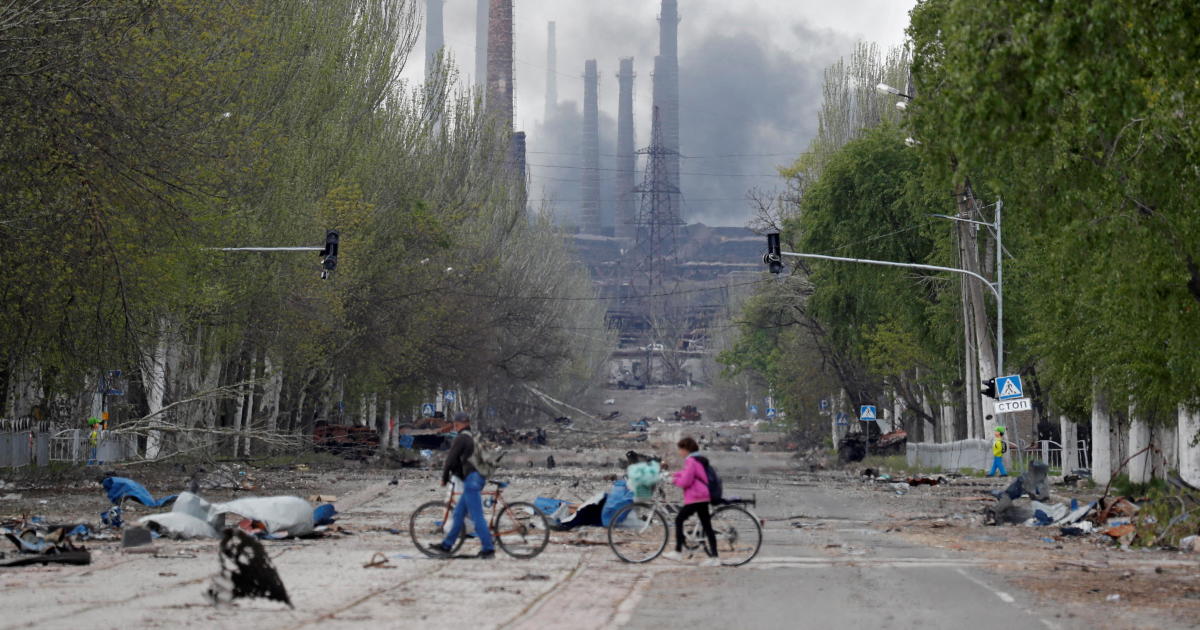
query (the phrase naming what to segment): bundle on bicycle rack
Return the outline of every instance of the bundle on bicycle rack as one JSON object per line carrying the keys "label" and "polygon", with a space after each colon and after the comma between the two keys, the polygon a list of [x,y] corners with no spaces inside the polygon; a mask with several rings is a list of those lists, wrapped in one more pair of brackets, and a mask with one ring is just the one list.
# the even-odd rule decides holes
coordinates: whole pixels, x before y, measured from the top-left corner
{"label": "bundle on bicycle rack", "polygon": [[645,462],[634,463],[627,468],[627,481],[629,486],[633,491],[636,500],[651,500],[658,485],[662,479],[662,471],[660,463],[656,460]]}

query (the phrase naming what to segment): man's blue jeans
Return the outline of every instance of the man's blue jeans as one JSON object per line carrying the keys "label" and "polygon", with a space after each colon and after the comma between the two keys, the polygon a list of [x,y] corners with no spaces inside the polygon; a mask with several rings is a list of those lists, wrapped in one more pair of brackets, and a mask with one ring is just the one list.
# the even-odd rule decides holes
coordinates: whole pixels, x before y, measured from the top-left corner
{"label": "man's blue jeans", "polygon": [[467,512],[469,512],[473,522],[475,535],[480,539],[483,551],[489,551],[494,550],[494,543],[487,522],[483,506],[481,493],[487,481],[477,472],[471,472],[464,481],[462,493],[453,511],[451,527],[441,546],[449,550],[461,534]]}
{"label": "man's blue jeans", "polygon": [[998,474],[1001,476],[1007,476],[1008,474],[1004,465],[1003,458],[1002,456],[994,456],[993,463],[991,469],[988,474],[989,477]]}

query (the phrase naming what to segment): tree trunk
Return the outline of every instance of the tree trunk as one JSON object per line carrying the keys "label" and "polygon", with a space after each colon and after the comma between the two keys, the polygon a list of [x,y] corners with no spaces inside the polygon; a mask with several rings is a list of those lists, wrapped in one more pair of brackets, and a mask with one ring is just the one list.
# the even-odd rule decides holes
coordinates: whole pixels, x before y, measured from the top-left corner
{"label": "tree trunk", "polygon": [[[966,316],[963,324],[970,327],[975,354],[975,371],[967,373],[968,387],[975,391],[969,404],[973,405],[976,416],[974,425],[976,437],[985,437],[991,434],[999,423],[994,411],[994,401],[984,401],[979,393],[981,382],[995,377],[995,352],[989,327],[983,288],[978,280],[968,277],[962,277]],[[975,225],[961,222],[956,222],[961,268],[983,275],[984,271],[981,266],[978,245],[978,231]],[[973,218],[975,208],[970,197],[970,187],[964,183],[956,188],[956,203],[959,216]]]}
{"label": "tree trunk", "polygon": [[1127,465],[1128,476],[1131,482],[1140,484],[1147,483],[1151,477],[1151,459],[1149,451],[1134,454],[1149,448],[1151,443],[1151,434],[1150,427],[1143,416],[1134,405],[1130,405],[1129,412],[1130,421],[1129,425],[1129,452],[1132,456]]}
{"label": "tree trunk", "polygon": [[1110,427],[1111,415],[1105,394],[1094,386],[1091,423],[1092,471],[1092,478],[1095,483],[1105,485],[1111,481],[1112,475],[1112,463],[1111,459],[1112,451]]}
{"label": "tree trunk", "polygon": [[[962,300],[962,320],[964,336],[964,405],[966,414],[966,438],[975,439],[980,437],[979,432],[981,425],[981,404],[979,392],[978,371],[978,359],[975,347],[973,317],[970,305],[970,295],[967,284],[971,279],[964,277],[960,280]],[[960,240],[959,252],[961,260],[965,260],[965,252]]]}
{"label": "tree trunk", "polygon": [[251,456],[251,447],[250,436],[253,430],[253,422],[255,414],[255,409],[254,404],[256,384],[258,373],[258,364],[257,351],[252,348],[250,358],[250,364],[249,387],[245,409],[245,417],[243,421],[243,429],[246,435],[242,440],[242,456]]}
{"label": "tree trunk", "polygon": [[929,391],[926,387],[920,386],[919,392],[922,411],[925,417],[920,420],[921,433],[920,438],[922,442],[931,442],[935,441],[936,431],[933,419],[934,415],[933,407],[930,401]]}
{"label": "tree trunk", "polygon": [[1200,486],[1200,441],[1200,413],[1180,405],[1178,412],[1178,417],[1176,441],[1178,450],[1178,470],[1182,479],[1193,486]]}
{"label": "tree trunk", "polygon": [[[232,428],[234,433],[231,446],[232,450],[231,455],[235,458],[239,456],[240,438],[240,433],[242,429],[242,421],[245,402],[245,394],[240,392],[236,399],[235,411],[233,417],[233,424]],[[235,376],[240,383],[242,376],[242,367],[239,363],[235,372]]]}
{"label": "tree trunk", "polygon": [[[153,354],[149,357],[143,358],[141,369],[149,415],[158,414],[163,408],[166,386],[166,367],[168,348],[168,321],[162,317],[159,321],[159,337]],[[161,456],[162,448],[162,435],[160,431],[150,431],[147,436],[146,450],[145,455],[147,459],[155,459]],[[166,418],[155,416],[155,422],[164,422]]]}
{"label": "tree trunk", "polygon": [[1152,428],[1151,442],[1157,446],[1160,452],[1153,454],[1152,473],[1154,478],[1166,479],[1170,471],[1178,469],[1178,460],[1177,429],[1175,425],[1166,425],[1158,424]]}
{"label": "tree trunk", "polygon": [[381,442],[384,450],[391,450],[393,446],[392,443],[393,439],[394,425],[392,414],[392,400],[390,397],[385,400],[384,406],[383,431],[383,438]]}
{"label": "tree trunk", "polygon": [[[223,361],[219,347],[212,349],[212,356],[203,383],[204,391],[211,391],[219,385]],[[204,401],[202,406],[204,415],[203,422],[208,429],[216,428],[221,402],[222,401],[215,399]],[[211,435],[204,438],[206,443],[211,445],[214,439]]]}
{"label": "tree trunk", "polygon": [[942,390],[942,399],[940,421],[940,429],[937,435],[937,441],[941,443],[954,442],[957,438],[955,430],[956,418],[956,411],[952,394],[948,386],[943,385]]}
{"label": "tree trunk", "polygon": [[1064,415],[1060,415],[1060,437],[1062,448],[1062,471],[1064,475],[1079,467],[1078,444],[1078,429],[1077,424]]}
{"label": "tree trunk", "polygon": [[264,377],[266,381],[263,399],[259,410],[266,413],[265,431],[270,435],[277,433],[281,399],[283,388],[283,380],[284,370],[282,364],[276,364],[271,361],[269,354],[264,354]]}

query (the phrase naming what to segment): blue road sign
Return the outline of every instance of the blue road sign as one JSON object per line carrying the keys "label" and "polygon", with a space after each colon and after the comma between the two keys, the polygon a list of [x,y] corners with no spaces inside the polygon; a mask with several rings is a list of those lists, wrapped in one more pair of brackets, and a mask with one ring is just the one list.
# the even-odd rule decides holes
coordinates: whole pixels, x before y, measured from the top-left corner
{"label": "blue road sign", "polygon": [[996,384],[997,396],[999,400],[1006,400],[1020,398],[1024,397],[1023,392],[1023,387],[1020,375],[1011,375],[1002,377],[996,379]]}
{"label": "blue road sign", "polygon": [[749,407],[749,411],[751,415],[757,416],[759,411],[759,409],[757,405],[750,405]]}
{"label": "blue road sign", "polygon": [[451,390],[447,390],[443,392],[443,396],[444,400],[448,403],[452,403],[456,401],[457,396],[455,391]]}
{"label": "blue road sign", "polygon": [[848,415],[844,412],[838,412],[835,417],[835,424],[839,426],[845,426],[849,424],[848,419],[849,419]]}
{"label": "blue road sign", "polygon": [[432,403],[423,403],[421,409],[422,416],[427,417],[432,417],[435,412],[435,405]]}
{"label": "blue road sign", "polygon": [[105,393],[106,396],[124,396],[124,390],[109,388]]}
{"label": "blue road sign", "polygon": [[775,417],[777,413],[776,409],[772,407],[773,408],[768,408],[766,411],[766,417],[769,418],[773,418]]}
{"label": "blue road sign", "polygon": [[819,409],[822,411],[827,411],[829,408],[829,403],[828,399],[821,399],[819,402]]}
{"label": "blue road sign", "polygon": [[862,405],[860,409],[859,420],[865,422],[877,422],[877,413],[876,406],[872,405]]}

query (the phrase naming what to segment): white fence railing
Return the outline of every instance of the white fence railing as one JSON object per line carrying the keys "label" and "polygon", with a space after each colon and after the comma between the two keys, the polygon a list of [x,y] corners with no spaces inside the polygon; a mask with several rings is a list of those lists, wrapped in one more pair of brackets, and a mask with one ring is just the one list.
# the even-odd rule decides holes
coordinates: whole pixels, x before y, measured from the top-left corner
{"label": "white fence railing", "polygon": [[[944,443],[907,443],[906,458],[908,465],[939,469],[949,472],[966,469],[989,470],[992,462],[992,440],[975,439]],[[1078,468],[1089,468],[1088,447],[1086,441],[1080,440],[1073,451],[1077,462],[1063,462],[1064,450],[1061,444],[1048,440],[1042,440],[1031,444],[1008,442],[1008,452],[1005,458],[1011,473],[1024,471],[1032,461],[1045,461],[1052,467],[1068,472]]]}
{"label": "white fence railing", "polygon": [[44,466],[52,462],[83,464],[99,464],[123,461],[138,457],[136,437],[127,435],[116,435],[106,431],[101,431],[94,453],[90,443],[90,431],[82,429],[69,429],[55,432],[33,430],[0,432],[0,468],[15,468],[27,466]]}

